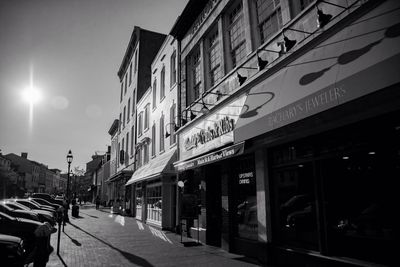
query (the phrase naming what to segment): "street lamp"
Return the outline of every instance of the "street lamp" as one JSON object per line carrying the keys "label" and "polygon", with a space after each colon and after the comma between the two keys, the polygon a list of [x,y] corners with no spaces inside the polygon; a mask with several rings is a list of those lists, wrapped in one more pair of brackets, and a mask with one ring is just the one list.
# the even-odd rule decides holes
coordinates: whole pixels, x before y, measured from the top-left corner
{"label": "street lamp", "polygon": [[69,202],[69,192],[70,176],[70,164],[72,163],[73,157],[71,150],[69,150],[68,154],[66,158],[67,158],[68,167],[67,182],[67,191],[66,193],[67,199]]}

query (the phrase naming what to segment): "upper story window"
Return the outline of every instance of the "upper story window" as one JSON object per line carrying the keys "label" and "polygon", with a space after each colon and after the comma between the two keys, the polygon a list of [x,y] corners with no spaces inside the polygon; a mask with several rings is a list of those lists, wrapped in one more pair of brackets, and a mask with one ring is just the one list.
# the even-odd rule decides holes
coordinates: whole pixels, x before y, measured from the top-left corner
{"label": "upper story window", "polygon": [[131,121],[130,120],[131,113],[130,112],[130,108],[131,104],[130,103],[131,99],[129,97],[128,101],[128,105],[127,116],[127,122]]}
{"label": "upper story window", "polygon": [[126,117],[126,106],[124,106],[123,115],[123,127],[125,127]]}
{"label": "upper story window", "polygon": [[127,91],[128,80],[127,82],[128,76],[127,72],[125,75],[125,95]]}
{"label": "upper story window", "polygon": [[155,109],[157,105],[156,102],[157,102],[156,98],[157,92],[157,81],[158,80],[154,79],[153,84],[153,109]]}
{"label": "upper story window", "polygon": [[149,146],[146,142],[143,146],[143,150],[144,150],[143,152],[144,156],[143,154],[144,158],[143,156],[144,160],[143,158],[143,164],[147,164],[149,161],[149,155],[148,146]]}
{"label": "upper story window", "polygon": [[165,96],[165,67],[163,64],[163,67],[161,71],[161,75],[160,88],[160,102]]}
{"label": "upper story window", "polygon": [[233,67],[237,66],[246,56],[246,44],[244,28],[243,13],[242,3],[240,1],[233,9],[229,14],[229,31],[228,29],[229,34],[230,46],[232,63]]}
{"label": "upper story window", "polygon": [[139,169],[142,165],[142,149],[140,146],[137,150],[136,155],[137,166]]}
{"label": "upper story window", "polygon": [[156,148],[156,125],[157,124],[153,123],[152,128],[152,146],[151,155],[154,156],[155,156]]}
{"label": "upper story window", "polygon": [[313,2],[315,0],[289,0],[289,4],[290,8],[291,16],[293,18],[296,16],[303,10]]}
{"label": "upper story window", "polygon": [[128,162],[129,152],[129,132],[127,132],[126,135],[126,151],[125,149],[126,157],[126,162]]}
{"label": "upper story window", "polygon": [[176,65],[176,51],[175,49],[171,56],[170,61],[170,76],[171,74],[170,81],[170,86],[172,87],[176,82],[176,76],[177,72]]}
{"label": "upper story window", "polygon": [[201,53],[199,47],[196,47],[192,52],[187,58],[187,67],[189,79],[188,80],[188,87],[187,96],[188,104],[192,103],[194,101],[199,98],[201,89],[201,80],[202,82],[201,75]]}
{"label": "upper story window", "polygon": [[131,85],[132,81],[132,61],[130,64],[129,79],[129,85]]}
{"label": "upper story window", "polygon": [[124,83],[123,85],[123,81],[122,79],[121,84],[120,98],[120,102],[122,102],[123,96],[123,89]]}
{"label": "upper story window", "polygon": [[[262,42],[266,41],[274,34],[279,31],[282,27],[282,17],[280,5],[280,0],[257,0],[256,3],[258,26],[259,31]],[[294,2],[301,2],[299,1],[291,1]]]}
{"label": "upper story window", "polygon": [[221,75],[221,50],[220,46],[218,33],[218,29],[216,27],[209,35],[207,39],[207,46],[208,50],[207,50],[209,62],[209,67],[210,87],[214,86],[219,79],[220,81]]}
{"label": "upper story window", "polygon": [[150,116],[149,118],[150,112],[150,104],[148,104],[145,106],[144,121],[144,130],[146,130],[149,128],[149,124]]}
{"label": "upper story window", "polygon": [[134,135],[135,131],[134,130],[134,126],[132,126],[131,129],[131,157],[134,153]]}
{"label": "upper story window", "polygon": [[143,132],[143,112],[140,112],[138,118],[138,136],[141,136]]}
{"label": "upper story window", "polygon": [[122,117],[122,113],[120,113],[119,116],[119,133],[121,131]]}
{"label": "upper story window", "polygon": [[170,111],[170,124],[169,122],[170,128],[170,145],[172,145],[176,143],[175,125],[175,113],[176,105],[175,103],[171,106]]}
{"label": "upper story window", "polygon": [[162,114],[160,118],[160,152],[164,151],[164,126],[165,128],[164,121],[164,115]]}
{"label": "upper story window", "polygon": [[135,112],[135,97],[136,89],[133,90],[132,101],[132,114],[136,113]]}
{"label": "upper story window", "polygon": [[134,60],[134,73],[138,72],[137,71],[137,60],[138,62],[137,55],[137,50],[135,51]]}

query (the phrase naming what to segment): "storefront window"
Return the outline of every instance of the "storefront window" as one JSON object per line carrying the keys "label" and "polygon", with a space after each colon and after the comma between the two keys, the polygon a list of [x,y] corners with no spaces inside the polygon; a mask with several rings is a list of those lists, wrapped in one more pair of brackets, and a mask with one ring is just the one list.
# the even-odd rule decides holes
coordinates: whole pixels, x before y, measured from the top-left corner
{"label": "storefront window", "polygon": [[162,191],[161,184],[159,185],[151,185],[147,187],[147,221],[153,222],[154,223],[161,224],[162,218]]}
{"label": "storefront window", "polygon": [[256,181],[254,164],[254,156],[252,154],[238,158],[235,165],[236,167],[235,175],[236,201],[236,216],[237,236],[241,238],[252,239],[257,240],[258,236],[257,202],[256,197]]}

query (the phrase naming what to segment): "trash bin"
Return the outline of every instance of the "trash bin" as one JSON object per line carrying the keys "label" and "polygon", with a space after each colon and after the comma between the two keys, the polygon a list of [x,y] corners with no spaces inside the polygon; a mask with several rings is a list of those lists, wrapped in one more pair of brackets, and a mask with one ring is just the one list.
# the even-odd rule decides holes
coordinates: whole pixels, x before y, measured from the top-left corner
{"label": "trash bin", "polygon": [[73,205],[72,209],[72,213],[71,211],[73,217],[79,217],[79,206],[77,205]]}

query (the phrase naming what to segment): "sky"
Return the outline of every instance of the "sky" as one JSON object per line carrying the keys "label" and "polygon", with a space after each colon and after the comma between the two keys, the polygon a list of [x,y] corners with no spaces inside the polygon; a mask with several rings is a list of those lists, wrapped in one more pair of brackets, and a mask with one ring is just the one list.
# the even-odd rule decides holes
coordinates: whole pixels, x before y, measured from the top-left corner
{"label": "sky", "polygon": [[[63,171],[67,170],[66,155],[71,148],[74,158],[70,168],[78,167],[85,169],[93,154],[105,152],[110,144],[109,129],[119,113],[119,82],[117,74],[134,26],[162,33],[168,34],[177,18],[189,0],[0,0],[0,147],[2,154],[27,152],[29,159]],[[41,100],[32,106],[22,98],[22,91],[32,85],[41,95]]]}

